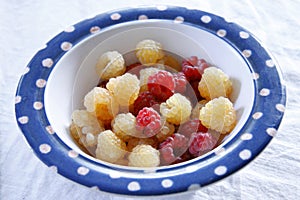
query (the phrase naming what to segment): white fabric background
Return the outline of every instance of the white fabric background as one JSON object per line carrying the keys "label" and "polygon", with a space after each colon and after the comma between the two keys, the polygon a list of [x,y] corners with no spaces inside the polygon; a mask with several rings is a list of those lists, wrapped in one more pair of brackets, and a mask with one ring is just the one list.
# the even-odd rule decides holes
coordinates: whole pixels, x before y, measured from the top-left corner
{"label": "white fabric background", "polygon": [[153,4],[165,4],[192,7],[220,15],[239,24],[257,36],[274,55],[282,69],[287,87],[288,99],[285,116],[276,136],[264,151],[252,162],[244,168],[233,175],[212,185],[192,193],[186,193],[178,196],[150,197],[150,199],[268,199],[296,199],[300,197],[300,127],[299,123],[300,111],[300,22],[300,0],[294,0],[257,0],[253,1],[227,0],[213,0],[209,1],[195,0],[186,1],[174,0],[156,1],[138,0],[116,1],[109,0],[63,1],[59,0],[47,1],[30,0],[26,1],[11,0],[13,1],[0,0],[0,129],[0,144],[1,152],[0,156],[1,178],[0,199],[6,200],[59,199],[124,199],[124,197],[117,196],[90,189],[68,180],[54,172],[37,159],[32,151],[27,147],[17,126],[14,115],[14,97],[18,81],[25,67],[34,54],[50,39],[65,28],[84,19],[92,17],[102,12],[123,7]]}

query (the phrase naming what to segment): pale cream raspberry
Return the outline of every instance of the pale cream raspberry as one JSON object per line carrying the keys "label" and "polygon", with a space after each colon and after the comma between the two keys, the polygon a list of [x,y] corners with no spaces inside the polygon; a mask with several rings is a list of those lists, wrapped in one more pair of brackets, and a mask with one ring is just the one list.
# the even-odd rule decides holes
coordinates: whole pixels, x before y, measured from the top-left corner
{"label": "pale cream raspberry", "polygon": [[147,39],[139,42],[136,46],[136,56],[142,64],[151,64],[156,63],[165,56],[164,55],[164,54],[162,46],[159,42],[154,41],[154,40]]}
{"label": "pale cream raspberry", "polygon": [[110,130],[108,130],[101,132],[98,136],[98,142],[96,152],[96,158],[112,163],[114,163],[121,159],[125,156],[126,152],[126,144],[119,138]]}
{"label": "pale cream raspberry", "polygon": [[158,150],[154,148],[150,145],[140,144],[142,145],[137,145],[137,146],[133,148],[132,152],[129,154],[128,158],[129,162],[128,164],[129,166],[138,167],[155,167],[159,166],[160,162],[160,154]]}
{"label": "pale cream raspberry", "polygon": [[111,121],[114,117],[114,116],[118,111],[118,106],[115,100],[111,94],[107,89],[99,87],[94,87],[84,98],[84,106],[86,107],[87,111],[95,114],[96,115],[98,119],[104,122]]}
{"label": "pale cream raspberry", "polygon": [[227,74],[226,74],[221,70],[215,67],[210,67],[205,69],[200,82],[199,81],[198,89],[202,97],[203,97],[208,100],[210,100],[221,96],[225,97],[229,97],[232,91],[232,83]]}
{"label": "pale cream raspberry", "polygon": [[235,127],[236,121],[236,112],[234,109],[233,105],[229,99],[224,97],[220,97],[209,101],[200,111],[199,119],[204,126],[210,129],[220,132],[221,134],[225,134],[229,132]]}
{"label": "pale cream raspberry", "polygon": [[108,80],[113,77],[116,77],[123,74],[124,73],[126,69],[125,62],[122,55],[119,52],[115,51],[109,51],[101,55],[96,65],[96,69],[97,73],[102,80]]}
{"label": "pale cream raspberry", "polygon": [[137,134],[136,127],[136,118],[133,114],[129,113],[121,113],[117,115],[112,122],[112,129],[115,134],[124,141],[126,142],[134,136],[138,135]]}
{"label": "pale cream raspberry", "polygon": [[126,73],[122,75],[115,78],[111,78],[107,84],[106,86],[107,88],[112,94],[120,106],[128,106],[132,105],[137,98],[139,93],[140,87],[140,82],[136,75],[133,75],[129,73]]}
{"label": "pale cream raspberry", "polygon": [[178,93],[176,93],[170,97],[165,103],[161,103],[160,107],[160,111],[163,116],[164,117],[165,117],[167,121],[176,125],[178,125],[187,121],[189,118],[191,114],[192,107],[190,101],[184,96]]}

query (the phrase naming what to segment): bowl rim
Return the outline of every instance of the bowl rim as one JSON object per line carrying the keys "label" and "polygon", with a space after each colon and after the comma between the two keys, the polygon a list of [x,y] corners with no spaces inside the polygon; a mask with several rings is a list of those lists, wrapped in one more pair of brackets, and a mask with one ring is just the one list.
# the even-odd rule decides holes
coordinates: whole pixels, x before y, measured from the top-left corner
{"label": "bowl rim", "polygon": [[[230,22],[219,16],[199,10],[172,6],[146,6],[148,7],[126,8],[107,12],[85,20],[69,27],[50,40],[45,48],[38,51],[28,64],[19,82],[15,98],[15,107],[16,121],[30,147],[40,160],[60,174],[78,183],[107,192],[128,195],[158,195],[182,192],[199,188],[217,181],[235,172],[253,160],[268,144],[276,134],[284,114],[286,99],[286,90],[279,67],[275,59],[256,37],[245,29],[234,23]],[[205,160],[200,159],[180,165],[163,169],[148,169],[143,171],[139,170],[123,170],[117,167],[106,166],[97,162],[90,160],[71,149],[57,136],[48,120],[44,107],[44,96],[47,80],[56,64],[71,48],[95,34],[118,25],[136,20],[164,20],[193,26],[202,29],[215,35],[234,47],[250,66],[253,73],[253,80],[255,87],[255,101],[249,118],[234,139],[215,151],[211,152],[205,156]]]}

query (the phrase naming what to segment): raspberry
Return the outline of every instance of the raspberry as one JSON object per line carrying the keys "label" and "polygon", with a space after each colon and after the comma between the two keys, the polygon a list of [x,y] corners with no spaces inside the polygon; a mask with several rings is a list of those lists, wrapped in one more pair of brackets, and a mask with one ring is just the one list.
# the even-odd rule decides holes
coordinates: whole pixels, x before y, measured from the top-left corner
{"label": "raspberry", "polygon": [[213,137],[210,133],[206,132],[207,133],[200,132],[198,132],[193,134],[190,140],[189,151],[192,155],[197,157],[198,156],[202,155],[213,149],[217,142],[217,139]]}
{"label": "raspberry", "polygon": [[186,89],[187,81],[186,77],[185,77],[184,73],[180,72],[176,73],[173,76],[175,83],[175,92],[182,93],[184,93]]}
{"label": "raspberry", "polygon": [[140,83],[137,77],[136,76],[129,73],[126,73],[121,76],[119,76],[115,78],[111,78],[107,84],[106,86],[107,88],[112,94],[120,106],[127,106],[132,105],[138,96],[138,95],[140,88]]}
{"label": "raspberry", "polygon": [[225,97],[229,97],[232,91],[232,83],[227,75],[221,70],[215,67],[210,67],[206,69],[205,69],[200,82],[199,81],[198,89],[202,97],[203,97],[208,100],[210,100],[221,96]]}
{"label": "raspberry", "polygon": [[138,63],[134,63],[126,67],[126,69],[125,73],[130,73],[137,76],[138,77],[139,77],[140,71],[140,70],[144,68],[145,66],[144,67],[141,63],[137,62]]}
{"label": "raspberry", "polygon": [[193,133],[198,132],[206,132],[209,130],[204,126],[202,125],[199,119],[193,119],[191,120],[190,120],[186,122],[179,127],[178,132],[184,135],[189,138],[190,138]]}
{"label": "raspberry", "polygon": [[138,97],[135,101],[133,107],[134,105],[134,109],[133,114],[136,115],[137,115],[140,110],[145,107],[151,107],[155,105],[158,105],[158,102],[153,95],[149,91],[145,91],[145,92],[140,93]]}
{"label": "raspberry", "polygon": [[132,138],[132,136],[137,136],[136,125],[136,118],[130,113],[119,113],[114,119],[111,124],[112,124],[112,129],[115,134],[121,139],[126,142]]}
{"label": "raspberry", "polygon": [[139,112],[136,118],[136,126],[137,130],[141,131],[146,137],[151,137],[157,134],[159,131],[161,127],[161,118],[158,112],[151,108],[146,107],[139,111]]}
{"label": "raspberry", "polygon": [[155,137],[145,138],[141,138],[133,137],[128,141],[127,145],[127,149],[130,151],[132,151],[135,146],[143,144],[146,145],[150,145],[154,148],[157,149],[159,144],[157,138]]}
{"label": "raspberry", "polygon": [[161,103],[160,108],[160,113],[161,113],[163,117],[165,117],[167,121],[176,125],[183,123],[189,119],[191,113],[192,107],[190,101],[184,96],[178,93],[176,93],[170,97],[165,103]]}
{"label": "raspberry", "polygon": [[165,141],[160,144],[159,149],[161,157],[161,163],[164,165],[173,163],[178,157],[182,156],[185,151],[187,150],[188,146],[188,140],[185,136],[178,133],[176,133],[171,136],[168,137]]}
{"label": "raspberry", "polygon": [[207,62],[203,59],[198,59],[198,57],[196,56],[191,56],[191,57],[182,61],[182,71],[185,75],[188,81],[200,81],[201,77],[201,76],[203,73],[204,69],[208,67],[208,66]]}
{"label": "raspberry", "polygon": [[160,155],[159,151],[154,148],[150,145],[140,144],[142,145],[137,145],[137,146],[133,148],[132,152],[129,154],[128,159],[129,161],[128,166],[139,167],[155,167],[159,166],[160,162],[160,158],[159,155]]}
{"label": "raspberry", "polygon": [[171,55],[165,55],[163,58],[158,61],[158,63],[159,63],[172,68],[173,69],[177,71],[181,71],[182,67],[180,63],[179,63],[177,59],[176,59]]}
{"label": "raspberry", "polygon": [[148,86],[148,90],[160,101],[165,101],[171,96],[174,94],[175,84],[175,82],[173,76],[170,72],[164,71],[158,71],[158,72],[150,76],[149,75],[147,86]]}
{"label": "raspberry", "polygon": [[125,64],[125,62],[122,55],[119,52],[115,51],[110,51],[101,55],[96,65],[96,69],[97,73],[102,80],[108,80],[113,77],[116,77],[123,74],[125,72],[126,68],[124,64]]}
{"label": "raspberry", "polygon": [[168,122],[163,119],[160,121],[164,121],[162,123],[163,125],[158,134],[156,134],[156,137],[160,143],[161,142],[165,140],[165,139],[173,134],[175,130],[175,126],[172,124]]}
{"label": "raspberry", "polygon": [[126,144],[120,139],[110,130],[108,130],[101,132],[98,136],[98,142],[96,152],[96,158],[112,163],[114,163],[121,159],[125,156],[126,152]]}
{"label": "raspberry", "polygon": [[96,115],[98,119],[104,122],[106,122],[112,120],[116,112],[117,113],[118,112],[118,108],[117,104],[115,100],[107,89],[99,87],[94,87],[84,98],[84,106],[86,107],[87,111],[92,113]]}
{"label": "raspberry", "polygon": [[141,41],[136,45],[136,56],[142,64],[151,64],[159,62],[157,61],[164,57],[164,53],[162,49],[162,45],[158,42],[151,40],[147,40],[149,39]]}
{"label": "raspberry", "polygon": [[150,76],[158,72],[159,70],[160,72],[160,69],[152,67],[148,67],[150,68],[141,69],[140,72],[140,92],[142,92],[148,90],[148,86],[147,85],[149,76]]}
{"label": "raspberry", "polygon": [[200,112],[201,108],[205,106],[205,104],[209,101],[205,100],[202,100],[198,102],[197,103],[193,109],[191,115],[191,119],[198,119],[199,117]]}
{"label": "raspberry", "polygon": [[219,132],[223,134],[230,132],[234,127],[236,123],[236,112],[234,109],[233,105],[228,98],[223,97],[219,97],[209,101],[200,111],[199,119],[204,126],[208,128]]}

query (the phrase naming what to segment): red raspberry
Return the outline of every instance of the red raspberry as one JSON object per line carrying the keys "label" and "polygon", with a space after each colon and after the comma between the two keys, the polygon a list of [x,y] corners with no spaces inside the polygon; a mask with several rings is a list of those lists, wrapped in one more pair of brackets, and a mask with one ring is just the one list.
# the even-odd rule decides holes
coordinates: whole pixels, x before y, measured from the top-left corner
{"label": "red raspberry", "polygon": [[145,107],[141,110],[140,110],[136,118],[136,126],[137,130],[142,132],[145,136],[150,137],[151,137],[157,134],[160,130],[162,125],[161,124],[161,118],[158,112],[156,111],[152,108]]}
{"label": "red raspberry", "polygon": [[192,155],[197,157],[198,156],[202,155],[213,149],[217,142],[217,139],[207,132],[206,133],[200,132],[199,132],[192,134],[190,141],[189,150],[189,151]]}
{"label": "red raspberry", "polygon": [[170,164],[177,160],[178,159],[186,152],[188,146],[188,140],[184,135],[177,133],[175,133],[167,138],[165,141],[160,144],[159,148],[161,159],[161,163],[164,165]]}
{"label": "red raspberry", "polygon": [[148,86],[148,90],[160,101],[165,101],[171,96],[174,94],[175,84],[175,82],[172,74],[169,72],[161,70],[154,74],[150,76],[149,75],[147,86]]}
{"label": "red raspberry", "polygon": [[193,133],[202,132],[204,133],[208,131],[208,130],[205,126],[204,127],[201,123],[199,119],[194,119],[190,120],[186,122],[180,126],[178,132],[184,135],[189,138],[190,138]]}
{"label": "red raspberry", "polygon": [[186,59],[182,61],[182,71],[185,75],[188,81],[196,81],[194,80],[200,81],[202,75],[204,71],[208,66],[208,63],[203,59],[198,59],[198,57],[196,56],[191,56],[191,57]]}
{"label": "red raspberry", "polygon": [[134,105],[134,109],[133,113],[135,116],[137,115],[139,111],[145,107],[152,107],[159,104],[158,102],[153,95],[149,91],[145,91],[145,92],[140,93],[137,99],[135,100]]}
{"label": "red raspberry", "polygon": [[184,93],[186,89],[187,81],[187,80],[183,72],[180,72],[176,73],[173,75],[175,83],[175,92]]}
{"label": "red raspberry", "polygon": [[126,67],[126,69],[125,73],[127,72],[137,76],[138,77],[139,77],[140,71],[140,70],[144,68],[145,66],[144,67],[141,63],[137,62],[138,63],[134,63]]}

